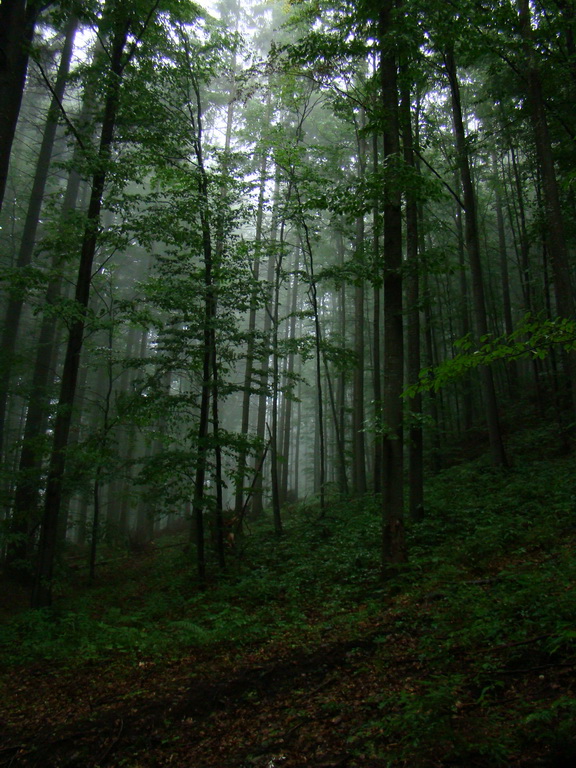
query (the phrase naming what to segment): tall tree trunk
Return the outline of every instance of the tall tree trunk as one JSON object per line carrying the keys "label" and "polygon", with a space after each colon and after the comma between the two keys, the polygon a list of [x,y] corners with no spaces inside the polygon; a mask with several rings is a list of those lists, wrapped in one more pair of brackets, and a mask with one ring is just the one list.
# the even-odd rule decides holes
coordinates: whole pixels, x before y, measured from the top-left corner
{"label": "tall tree trunk", "polygon": [[[338,442],[338,487],[341,495],[348,495],[348,484],[347,467],[345,447],[346,435],[346,369],[342,366],[337,377],[336,392],[333,398],[334,402],[333,407],[334,412],[335,430]],[[338,297],[339,332],[344,345],[346,342],[347,318],[346,295],[346,285],[343,280]],[[344,263],[345,251],[342,235],[339,231],[336,235],[336,248],[338,256],[338,262],[341,267]]]}
{"label": "tall tree trunk", "polygon": [[522,288],[525,312],[532,312],[534,308],[533,301],[533,289],[532,272],[530,264],[530,240],[527,229],[524,199],[524,191],[521,178],[520,170],[518,166],[517,154],[514,148],[510,146],[510,153],[512,177],[512,185],[515,189],[516,195],[510,195],[515,206],[515,217],[517,221],[519,244],[519,261],[520,281]]}
{"label": "tall tree trunk", "polygon": [[[9,547],[6,560],[7,567],[11,570],[13,562],[25,564],[30,553],[30,538],[37,524],[37,519],[40,503],[41,479],[43,452],[39,447],[41,439],[45,434],[49,413],[49,389],[54,373],[54,350],[57,333],[57,320],[47,311],[43,316],[38,339],[30,392],[26,414],[10,530],[14,540]],[[75,208],[80,185],[80,178],[76,170],[71,170],[62,207],[61,219],[62,227],[66,226],[67,217]],[[60,296],[62,277],[60,276],[50,282],[46,296],[46,304],[49,308]],[[58,267],[56,254],[53,261],[53,268]]]}
{"label": "tall tree trunk", "polygon": [[[502,285],[502,301],[504,316],[504,326],[506,335],[511,335],[514,328],[513,323],[508,262],[508,255],[501,190],[497,158],[493,154],[492,161],[493,171],[495,179],[495,203],[500,261],[500,273]],[[518,372],[516,361],[512,360],[509,364],[509,386],[511,399],[515,397],[518,390]]]}
{"label": "tall tree trunk", "polygon": [[[406,259],[408,270],[406,285],[407,323],[407,376],[409,385],[417,383],[421,366],[420,355],[420,277],[418,221],[418,208],[416,192],[410,185],[406,192]],[[412,521],[423,517],[424,497],[424,489],[422,411],[422,395],[418,392],[409,402],[410,415],[408,453],[409,510]],[[416,170],[410,89],[405,85],[402,89],[400,111],[402,128],[404,161],[408,167]]]}
{"label": "tall tree trunk", "polygon": [[97,241],[98,230],[108,163],[110,158],[124,67],[124,54],[129,32],[129,21],[124,14],[118,19],[113,35],[110,56],[110,64],[98,154],[98,171],[93,175],[91,192],[76,284],[75,300],[80,315],[70,326],[64,363],[57,415],[54,426],[53,442],[47,481],[45,503],[32,601],[33,607],[42,607],[51,604],[53,570],[56,547],[58,523],[63,491],[63,482],[66,460],[65,453],[68,442],[88,305],[90,295],[91,277]]}
{"label": "tall tree trunk", "polygon": [[[365,495],[367,487],[365,443],[364,388],[365,368],[365,319],[364,315],[365,293],[363,280],[357,279],[354,288],[354,347],[355,359],[352,384],[352,486],[354,494]],[[359,216],[356,221],[356,258],[361,264],[364,260],[364,216]]]}
{"label": "tall tree trunk", "polygon": [[[255,480],[253,485],[252,506],[252,511],[255,516],[260,516],[263,511],[263,477],[262,472],[263,464],[262,457],[268,448],[264,448],[266,436],[266,417],[268,398],[270,360],[270,351],[268,347],[265,352],[261,365],[260,384],[260,392],[258,400],[258,410],[256,436],[263,447],[261,455],[255,458],[254,466]],[[269,238],[270,252],[268,260],[266,285],[268,285],[263,328],[263,336],[265,345],[269,345],[272,325],[273,307],[273,288],[275,277],[275,262],[274,251],[278,233],[278,217],[277,212],[280,190],[280,181],[279,168],[276,168],[271,229]]]}
{"label": "tall tree trunk", "polygon": [[[448,49],[445,54],[445,65],[450,87],[454,133],[463,190],[464,204],[466,216],[465,229],[466,244],[472,277],[472,288],[476,331],[479,337],[487,335],[488,330],[476,210],[476,198],[471,173],[461,105],[460,91],[453,51]],[[485,404],[485,413],[488,429],[492,462],[494,466],[508,466],[501,432],[493,374],[490,367],[482,366],[480,370]]]}
{"label": "tall tree trunk", "polygon": [[[541,80],[532,39],[531,15],[529,0],[518,0],[518,7],[520,26],[527,66],[527,93],[532,116],[532,123],[541,178],[547,229],[546,236],[552,268],[556,302],[558,315],[564,318],[575,318],[575,303],[559,193],[549,132]],[[571,391],[573,415],[576,415],[576,353],[570,352],[565,355],[565,366]]]}
{"label": "tall tree trunk", "polygon": [[219,392],[219,370],[216,352],[217,348],[214,329],[212,328],[211,350],[212,354],[211,364],[212,368],[212,419],[215,444],[215,467],[216,501],[214,518],[216,541],[216,551],[220,568],[224,570],[226,566],[225,555],[224,528],[223,497],[223,489],[224,485],[222,463],[222,454],[220,442]]}
{"label": "tall tree trunk", "polygon": [[27,72],[30,46],[32,42],[36,20],[40,9],[40,3],[35,0],[2,0],[0,4],[0,209],[1,211],[5,193],[12,145],[20,110]]}
{"label": "tall tree trunk", "polygon": [[378,21],[378,30],[380,53],[381,100],[384,120],[384,162],[389,170],[384,191],[384,236],[383,240],[384,272],[384,381],[383,400],[384,440],[382,570],[384,577],[397,564],[404,562],[407,558],[404,525],[403,404],[402,398],[404,367],[402,250],[402,223],[400,174],[393,173],[394,165],[400,163],[399,111],[398,104],[397,69],[393,18],[395,0],[382,0]]}
{"label": "tall tree trunk", "polygon": [[[507,165],[509,184],[515,194],[506,195],[509,224],[513,234],[521,289],[524,303],[522,308],[525,313],[532,313],[534,308],[533,303],[533,296],[532,273],[530,261],[530,241],[527,230],[524,200],[524,191],[520,175],[516,154],[511,138],[507,135],[509,161]],[[531,361],[531,365],[539,412],[543,418],[546,410],[546,398],[542,386],[540,375],[540,366],[542,361],[536,358]]]}
{"label": "tall tree trunk", "polygon": [[[365,301],[364,278],[357,277],[354,288],[354,342],[355,364],[353,371],[352,402],[352,487],[355,494],[362,495],[366,493],[367,487],[365,443],[364,385],[365,373],[365,326],[364,307]],[[365,127],[365,110],[361,107],[360,114],[360,124],[357,128],[358,169],[359,179],[364,178],[366,169],[366,142],[362,132]],[[355,259],[362,268],[365,263],[365,230],[364,213],[356,217]]]}
{"label": "tall tree trunk", "polygon": [[[307,269],[309,277],[309,288],[308,292],[313,314],[315,338],[316,404],[316,408],[318,436],[318,452],[317,457],[318,465],[318,486],[321,514],[325,512],[326,478],[325,424],[324,415],[323,388],[322,375],[322,338],[317,289],[314,264],[314,257],[309,229],[303,214],[301,222],[304,235],[303,243],[305,247],[305,254],[308,260]],[[299,211],[304,211],[297,187],[296,189]]]}
{"label": "tall tree trunk", "polygon": [[[104,385],[103,390],[104,394],[101,409],[101,419],[95,430],[99,436],[97,447],[104,452],[110,437],[110,416],[114,383],[113,366],[114,327],[111,321],[107,331],[106,345],[109,353],[106,362],[106,366],[98,377]],[[97,459],[98,463],[93,483],[93,511],[89,561],[89,580],[92,584],[95,578],[96,559],[98,544],[100,537],[101,516],[102,508],[101,499],[102,481],[105,465],[102,460]],[[96,390],[99,394],[102,390],[101,385]]]}
{"label": "tall tree trunk", "polygon": [[[201,203],[200,219],[202,234],[202,246],[204,267],[203,365],[200,410],[197,434],[197,454],[193,506],[192,510],[196,533],[197,569],[199,588],[203,590],[206,586],[206,572],[204,530],[205,482],[207,471],[209,443],[210,406],[215,397],[214,369],[216,358],[216,344],[214,327],[217,313],[217,287],[215,281],[215,270],[209,214],[210,209],[209,186],[203,155],[202,113],[199,86],[195,79],[193,85],[196,97],[195,151],[198,168],[198,190]],[[214,440],[218,442],[218,435],[214,434]]]}
{"label": "tall tree trunk", "polygon": [[[211,344],[212,358],[211,362],[212,376],[212,418],[214,441],[216,500],[214,514],[214,526],[217,556],[221,569],[225,569],[224,515],[223,504],[223,490],[224,486],[223,473],[222,450],[220,434],[219,399],[220,395],[219,380],[220,375],[217,354],[217,347],[214,323],[211,322]],[[226,197],[226,186],[229,182],[230,166],[230,154],[234,112],[234,105],[236,96],[233,84],[227,108],[227,117],[222,168],[222,178],[219,196],[219,203],[220,213],[217,224],[214,260],[215,282],[218,283],[218,273],[221,265],[225,247],[225,229],[223,213],[227,204]],[[236,59],[234,55],[230,70],[234,75],[236,68]],[[215,295],[214,317],[216,317],[217,308]],[[206,197],[207,207],[209,202]]]}
{"label": "tall tree trunk", "polygon": [[[470,325],[469,292],[465,253],[465,242],[463,212],[461,206],[456,201],[454,213],[457,236],[457,243],[459,279],[459,326],[458,330],[461,337],[467,337],[471,330]],[[462,429],[466,434],[472,429],[474,409],[473,402],[472,380],[469,372],[464,371],[462,375],[461,387],[463,416],[461,422]],[[461,174],[456,172],[456,188],[461,189]]]}
{"label": "tall tree trunk", "polygon": [[[264,211],[264,198],[266,181],[267,161],[267,152],[263,151],[261,159],[258,204],[256,219],[256,227],[254,243],[255,251],[252,270],[254,283],[254,288],[252,293],[248,324],[248,337],[242,401],[241,434],[246,439],[249,430],[250,412],[250,404],[253,385],[255,335],[260,271],[260,256]],[[244,505],[244,487],[246,479],[247,453],[246,448],[242,447],[238,455],[236,488],[235,493],[235,516],[241,515]]]}
{"label": "tall tree trunk", "polygon": [[[270,438],[272,506],[274,529],[276,535],[281,536],[283,532],[281,512],[279,459],[279,442],[278,407],[280,384],[280,371],[279,366],[280,358],[278,349],[279,339],[279,322],[280,290],[282,279],[282,269],[284,250],[285,221],[283,217],[280,227],[279,249],[275,262],[272,320],[272,400]],[[290,198],[290,186],[286,197]]]}
{"label": "tall tree trunk", "polygon": [[[381,238],[378,207],[376,203],[372,212],[373,232],[373,267],[374,271],[373,290],[373,316],[372,349],[373,368],[372,383],[374,408],[373,413],[374,422],[373,465],[373,483],[374,493],[379,494],[382,490],[383,450],[382,435],[382,392],[381,317],[382,313],[380,280],[382,271],[380,242]],[[372,169],[375,176],[378,171],[379,162],[378,135],[375,131],[372,138]],[[373,106],[377,108],[376,101]]]}
{"label": "tall tree trunk", "polygon": [[[283,403],[282,436],[282,456],[283,462],[282,467],[280,489],[280,497],[282,505],[287,500],[289,487],[290,453],[292,426],[292,413],[294,384],[293,380],[294,366],[294,353],[290,352],[287,356],[285,374],[285,385]],[[295,259],[290,312],[290,321],[288,325],[288,339],[292,341],[296,338],[296,316],[298,305],[298,293],[299,283],[298,279],[299,263],[299,252]]]}
{"label": "tall tree trunk", "polygon": [[[68,23],[52,100],[48,111],[27,210],[16,264],[17,268],[22,269],[30,264],[33,254],[47,179],[55,140],[59,107],[62,100],[69,71],[77,25],[77,19],[73,16]],[[4,433],[5,418],[14,353],[16,346],[23,305],[23,299],[20,295],[9,298],[0,344],[3,351],[2,374],[2,385],[0,389],[0,456],[3,455]]]}

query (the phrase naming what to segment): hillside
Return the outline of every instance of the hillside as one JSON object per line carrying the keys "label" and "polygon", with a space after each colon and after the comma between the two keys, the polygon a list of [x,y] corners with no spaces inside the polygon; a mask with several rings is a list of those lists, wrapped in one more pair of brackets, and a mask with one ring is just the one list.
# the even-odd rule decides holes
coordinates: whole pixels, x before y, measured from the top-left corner
{"label": "hillside", "polygon": [[3,623],[0,722],[0,766],[31,766],[249,768],[432,766],[574,766],[576,759],[576,702],[574,690],[576,592],[576,488],[574,454],[552,455],[553,435],[541,429],[516,436],[517,465],[509,471],[494,471],[483,458],[444,471],[427,488],[426,520],[409,530],[410,562],[397,576],[383,584],[378,576],[379,514],[374,498],[333,503],[322,520],[314,506],[301,504],[286,517],[286,536],[275,540],[266,522],[252,523],[224,575],[214,574],[207,592],[195,590],[192,565],[177,540],[160,540],[154,549],[129,556],[110,552],[93,589],[83,586],[83,572],[68,570],[53,611],[12,611]]}

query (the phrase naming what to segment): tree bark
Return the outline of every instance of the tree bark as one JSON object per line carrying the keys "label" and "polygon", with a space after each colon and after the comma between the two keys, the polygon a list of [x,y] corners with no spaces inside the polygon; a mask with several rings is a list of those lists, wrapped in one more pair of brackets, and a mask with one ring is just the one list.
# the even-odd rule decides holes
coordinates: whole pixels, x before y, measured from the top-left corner
{"label": "tree bark", "polygon": [[198,167],[198,191],[201,202],[200,221],[202,233],[202,245],[204,265],[204,295],[202,383],[199,419],[197,431],[197,453],[192,512],[196,530],[197,569],[198,583],[201,590],[206,589],[206,573],[204,529],[205,483],[207,468],[209,444],[210,403],[214,398],[214,362],[216,358],[216,346],[214,326],[216,318],[217,306],[216,286],[214,279],[214,264],[210,223],[208,217],[210,206],[208,180],[204,164],[202,138],[202,115],[198,83],[194,79],[193,86],[197,101],[195,133],[195,148]]}
{"label": "tree bark", "polygon": [[[258,410],[256,435],[262,446],[262,454],[256,457],[254,464],[255,479],[252,500],[252,511],[255,516],[260,516],[263,511],[263,477],[262,473],[263,465],[262,457],[266,450],[264,446],[266,439],[266,416],[268,397],[270,362],[270,351],[268,347],[265,352],[261,363],[260,386],[260,392],[258,400]],[[275,174],[275,183],[274,187],[272,219],[269,241],[270,249],[270,254],[268,259],[266,284],[268,285],[263,328],[263,336],[265,345],[269,345],[273,310],[272,302],[273,298],[273,288],[275,276],[275,265],[274,250],[278,233],[278,221],[277,208],[279,199],[280,183],[279,169],[277,168]]]}
{"label": "tree bark", "polygon": [[[45,435],[49,412],[49,390],[54,374],[54,350],[57,333],[57,320],[49,313],[45,313],[42,319],[37,345],[31,387],[26,414],[14,500],[10,530],[12,535],[16,537],[13,544],[8,547],[6,562],[7,568],[11,570],[13,564],[17,567],[18,562],[26,565],[31,547],[30,537],[38,523],[38,513],[40,505],[41,478],[43,454],[39,446],[41,438]],[[80,176],[73,169],[70,174],[62,206],[61,221],[65,227],[67,215],[75,209],[80,185]],[[46,296],[46,303],[48,307],[60,297],[62,276],[50,282]],[[53,267],[57,265],[54,258]]]}
{"label": "tree bark", "polygon": [[[283,505],[288,498],[290,467],[290,454],[292,427],[293,394],[294,384],[293,380],[294,366],[294,352],[289,352],[286,362],[282,426],[281,432],[282,438],[282,456],[283,460],[280,487],[280,500]],[[290,312],[290,321],[288,327],[288,337],[292,342],[296,336],[296,314],[298,306],[298,288],[299,254],[297,253],[295,259]]]}
{"label": "tree bark", "polygon": [[[476,198],[471,173],[461,105],[460,90],[453,51],[448,49],[445,53],[445,66],[450,88],[451,97],[454,134],[462,185],[465,211],[465,240],[472,278],[472,287],[476,332],[480,338],[488,334],[488,329],[481,260],[476,208]],[[485,415],[488,429],[492,462],[494,466],[506,467],[507,461],[501,431],[493,374],[490,366],[482,366],[480,372],[483,388]]]}
{"label": "tree bark", "polygon": [[[52,99],[48,112],[37,162],[16,264],[19,270],[31,264],[44,195],[56,133],[59,107],[62,100],[69,71],[77,25],[77,18],[71,17],[66,28],[66,33]],[[0,345],[3,351],[2,374],[2,386],[0,390],[0,454],[3,455],[5,420],[13,358],[18,336],[20,321],[24,302],[21,296],[9,297]]]}
{"label": "tree bark", "polygon": [[[282,218],[279,234],[279,248],[275,260],[273,298],[272,316],[271,320],[272,340],[272,399],[270,437],[272,506],[274,529],[276,536],[280,537],[283,533],[283,529],[281,513],[280,484],[279,457],[279,431],[278,420],[280,381],[280,359],[278,347],[279,341],[279,325],[280,291],[282,280],[282,271],[285,243],[285,219]],[[288,186],[287,196],[289,200],[291,193],[291,185]]]}
{"label": "tree bark", "polygon": [[30,45],[33,39],[35,25],[41,5],[33,0],[3,0],[0,4],[0,211],[5,194],[11,150],[21,105],[28,65]]}
{"label": "tree bark", "polygon": [[[312,308],[315,334],[315,362],[316,384],[316,406],[318,437],[317,465],[318,469],[318,487],[321,515],[325,513],[326,491],[326,467],[325,428],[322,372],[322,338],[317,289],[314,264],[314,257],[308,225],[302,214],[302,227],[304,234],[304,240],[305,254],[308,260],[307,269],[309,277],[309,285],[308,294]],[[299,193],[296,187],[299,208],[303,213],[303,208]]]}
{"label": "tree bark", "polygon": [[385,577],[399,564],[407,560],[404,525],[403,405],[402,399],[404,368],[402,244],[402,223],[400,174],[394,172],[394,166],[400,162],[400,149],[396,43],[393,37],[394,29],[393,15],[395,7],[394,0],[383,0],[379,14],[378,25],[380,52],[381,99],[384,121],[384,164],[388,168],[384,193],[384,229],[383,246],[384,268],[384,379],[383,398],[384,442],[382,562],[382,572]]}
{"label": "tree bark", "polygon": [[[406,283],[407,323],[407,376],[409,385],[417,383],[421,366],[420,337],[420,277],[417,194],[413,186],[408,186],[406,193],[406,261],[408,272]],[[422,519],[424,504],[424,485],[422,411],[422,396],[419,392],[409,401],[410,420],[408,442],[409,513],[412,520],[416,521]],[[409,168],[416,170],[410,91],[408,87],[402,87],[400,110],[402,128],[404,161]]]}
{"label": "tree bark", "polygon": [[116,120],[119,104],[121,83],[125,64],[123,60],[129,32],[129,21],[123,12],[117,21],[112,40],[109,69],[98,154],[98,169],[93,178],[76,284],[75,301],[78,308],[78,316],[70,326],[63,371],[49,467],[36,573],[32,596],[32,606],[37,608],[51,605],[53,569],[56,550],[58,523],[63,492],[63,483],[66,459],[65,453],[69,436],[88,306],[90,294],[92,269],[96,249],[99,224],[108,163],[110,158]]}
{"label": "tree bark", "polygon": [[[255,237],[254,241],[255,253],[252,268],[252,273],[254,284],[248,323],[248,338],[246,354],[246,362],[242,400],[241,432],[242,438],[247,438],[249,429],[251,396],[253,386],[254,356],[257,307],[258,299],[257,293],[258,289],[260,272],[260,252],[262,241],[262,235],[264,211],[264,200],[267,166],[267,152],[263,152],[260,163],[260,175]],[[235,494],[235,516],[241,515],[244,505],[244,487],[246,479],[247,451],[243,446],[239,453],[237,465],[237,476]]]}
{"label": "tree bark", "polygon": [[[518,0],[518,8],[520,27],[527,67],[527,94],[531,112],[535,143],[542,183],[542,188],[547,229],[546,233],[552,267],[557,311],[559,316],[565,318],[575,318],[575,303],[558,186],[543,94],[541,78],[532,43],[531,15],[529,0]],[[570,352],[565,355],[564,362],[570,387],[573,413],[576,416],[576,353]]]}
{"label": "tree bark", "polygon": [[[495,184],[495,204],[497,223],[499,253],[500,257],[500,271],[502,286],[502,299],[505,333],[510,336],[514,329],[510,288],[510,282],[508,264],[508,255],[501,190],[497,157],[493,155],[492,162]],[[509,364],[509,386],[510,396],[514,398],[518,390],[518,372],[516,361],[512,360]]]}
{"label": "tree bark", "polygon": [[[374,493],[379,495],[382,491],[383,450],[382,435],[382,379],[381,330],[382,314],[380,276],[382,271],[380,242],[381,238],[378,207],[376,203],[372,212],[373,230],[373,267],[374,271],[373,290],[373,321],[372,344],[373,373],[372,378],[373,400],[373,414],[375,431],[373,445],[373,483]],[[379,162],[378,135],[375,131],[372,138],[372,169],[375,175],[378,170]],[[376,102],[373,107],[378,107]]]}
{"label": "tree bark", "polygon": [[[353,371],[352,392],[352,483],[353,493],[360,495],[365,494],[367,489],[365,440],[365,414],[364,410],[365,388],[365,321],[364,312],[365,298],[364,279],[357,276],[354,288],[354,342],[355,364]],[[356,127],[356,136],[358,155],[358,173],[360,180],[365,176],[366,166],[366,141],[361,131],[365,126],[365,110],[361,107],[360,114],[360,125]],[[365,225],[363,213],[356,217],[355,259],[361,269],[365,263]]]}

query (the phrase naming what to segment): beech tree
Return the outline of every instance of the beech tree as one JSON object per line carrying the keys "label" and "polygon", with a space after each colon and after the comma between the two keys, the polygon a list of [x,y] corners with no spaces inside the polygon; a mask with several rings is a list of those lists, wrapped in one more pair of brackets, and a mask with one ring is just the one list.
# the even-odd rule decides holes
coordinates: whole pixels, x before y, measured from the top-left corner
{"label": "beech tree", "polygon": [[[95,170],[91,180],[91,189],[75,287],[75,301],[78,313],[70,325],[62,374],[58,408],[54,426],[54,434],[47,480],[45,505],[41,528],[37,565],[32,600],[34,607],[40,607],[50,603],[52,578],[59,516],[62,498],[66,451],[72,420],[72,414],[91,287],[91,279],[106,181],[109,170],[115,128],[120,104],[122,80],[126,69],[135,54],[137,45],[160,5],[156,1],[146,9],[148,13],[143,22],[136,16],[137,8],[111,1],[105,7],[100,32],[108,37],[109,68],[106,72],[102,120],[97,150],[93,161]],[[129,43],[130,33],[134,34],[134,41]]]}
{"label": "beech tree", "polygon": [[[31,192],[15,267],[19,270],[23,270],[31,263],[33,254],[55,138],[59,114],[70,66],[71,58],[78,21],[75,16],[71,16],[67,23],[57,76],[54,84],[52,97],[45,124]],[[1,344],[5,356],[2,369],[2,386],[0,392],[0,454],[3,445],[7,403],[13,356],[17,342],[23,305],[23,295],[16,295],[8,301],[4,323]]]}
{"label": "beech tree", "polygon": [[0,61],[0,211],[2,207],[6,186],[11,150],[23,95],[31,45],[38,16],[43,4],[35,0],[3,0],[0,4],[0,50],[2,54]]}
{"label": "beech tree", "polygon": [[[4,361],[0,421],[7,415],[3,472],[3,557],[9,566],[37,555],[33,605],[49,605],[57,553],[71,540],[85,547],[94,579],[97,547],[102,538],[147,542],[163,527],[180,519],[189,528],[199,588],[208,585],[212,566],[227,567],[225,536],[249,530],[251,518],[283,535],[290,531],[289,504],[299,495],[317,503],[327,526],[333,497],[377,495],[381,506],[380,571],[391,577],[407,558],[406,530],[425,515],[425,482],[430,475],[488,441],[493,466],[504,469],[509,461],[503,438],[511,409],[530,391],[541,415],[553,413],[567,442],[567,380],[576,393],[570,332],[573,316],[573,169],[574,16],[569,2],[423,3],[419,0],[250,4],[218,3],[211,12],[185,0],[109,0],[96,3],[2,3],[5,45],[15,74],[14,41],[20,39],[19,75],[0,82],[0,98],[23,103],[10,172],[15,201],[1,212]],[[60,50],[48,67],[29,45],[33,28],[45,39],[46,21]],[[85,37],[96,36],[91,59],[73,46],[76,16]],[[15,111],[2,117],[3,160],[9,159]],[[48,120],[34,112],[31,95],[42,82]],[[33,50],[37,74],[23,86],[24,54]],[[29,137],[39,131],[44,137],[35,167]]]}

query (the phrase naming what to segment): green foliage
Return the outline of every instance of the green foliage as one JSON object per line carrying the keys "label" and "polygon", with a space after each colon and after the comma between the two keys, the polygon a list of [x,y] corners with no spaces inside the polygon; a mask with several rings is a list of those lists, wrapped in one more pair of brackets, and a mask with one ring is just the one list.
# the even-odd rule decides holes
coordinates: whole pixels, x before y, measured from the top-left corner
{"label": "green foliage", "polygon": [[[554,435],[542,428],[516,438],[518,465],[507,472],[491,470],[482,459],[444,471],[427,486],[426,519],[408,529],[412,559],[392,583],[382,585],[379,576],[380,509],[377,497],[331,501],[323,518],[314,502],[301,502],[285,514],[285,536],[274,537],[269,520],[250,521],[225,574],[216,577],[213,563],[207,592],[195,592],[191,556],[172,546],[101,570],[100,584],[81,596],[61,597],[58,611],[24,612],[5,623],[0,632],[0,644],[5,664],[27,663],[41,658],[70,663],[113,657],[136,661],[143,658],[177,658],[192,648],[227,649],[225,653],[274,641],[290,648],[314,648],[327,640],[356,638],[370,647],[370,662],[387,675],[400,664],[402,686],[384,683],[363,701],[364,718],[349,731],[349,746],[359,762],[377,759],[388,765],[470,764],[504,766],[522,749],[546,750],[557,756],[571,754],[574,742],[574,700],[564,689],[548,683],[548,678],[573,664],[576,648],[574,624],[576,567],[572,552],[576,521],[574,456],[532,459],[535,444],[543,455]],[[532,687],[524,692],[522,680],[529,675]]]}
{"label": "green foliage", "polygon": [[46,274],[44,270],[32,265],[22,267],[4,267],[0,268],[0,286],[2,286],[2,290],[9,294],[13,299],[22,300],[33,298],[45,290],[46,284]]}
{"label": "green foliage", "polygon": [[507,362],[528,357],[542,359],[548,356],[554,348],[559,348],[569,353],[576,349],[576,321],[566,318],[545,319],[541,320],[527,315],[512,334],[496,338],[485,336],[479,340],[480,346],[476,345],[470,337],[461,338],[455,345],[462,352],[434,367],[421,370],[417,383],[406,389],[405,397],[413,397],[418,391],[437,391],[451,381],[461,378],[464,374],[481,366],[491,365],[499,361]]}
{"label": "green foliage", "polygon": [[450,760],[461,760],[477,752],[489,757],[493,766],[507,764],[507,744],[496,730],[493,735],[482,734],[478,744],[462,738],[457,731],[457,718],[465,697],[465,677],[459,674],[433,676],[423,680],[409,680],[405,690],[385,694],[370,703],[381,714],[368,722],[351,735],[350,742],[363,757],[386,757],[387,765],[403,764],[408,754],[418,754],[419,765],[434,765],[435,754],[443,754]]}

